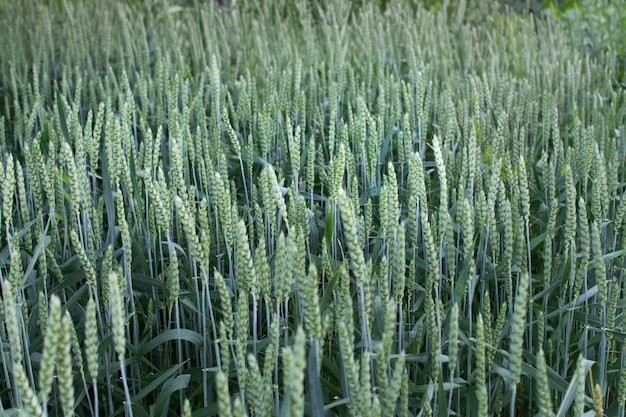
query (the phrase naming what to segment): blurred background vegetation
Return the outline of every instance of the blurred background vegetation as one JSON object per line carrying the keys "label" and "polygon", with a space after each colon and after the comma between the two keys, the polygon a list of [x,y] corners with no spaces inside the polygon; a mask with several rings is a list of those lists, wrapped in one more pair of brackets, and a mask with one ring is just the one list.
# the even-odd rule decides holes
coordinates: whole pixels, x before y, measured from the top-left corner
{"label": "blurred background vegetation", "polygon": [[[395,4],[399,3],[411,6],[416,13],[422,5],[431,10],[446,10],[448,18],[454,23],[461,21],[475,25],[495,24],[522,18],[530,13],[538,19],[553,19],[569,31],[574,42],[584,46],[586,54],[593,59],[599,59],[605,54],[615,54],[618,76],[615,83],[626,89],[626,0],[351,0],[351,8],[353,13],[365,5],[375,3],[383,14]],[[119,0],[133,7],[148,4],[155,8],[167,7],[170,13],[179,13],[201,4],[211,4],[224,9],[237,8],[239,12],[262,13],[269,8],[280,18],[291,17],[297,20],[299,15],[295,0],[278,0],[274,1],[258,0]],[[322,16],[329,0],[308,0],[314,15]],[[74,3],[91,0],[40,0],[47,4],[56,4],[60,7],[66,2]],[[31,0],[0,0],[6,3],[27,3]]]}
{"label": "blurred background vegetation", "polygon": [[[619,72],[622,86],[626,86],[624,82],[624,74],[626,51],[626,0],[352,0],[352,6],[355,11],[364,4],[374,1],[384,14],[390,4],[396,2],[412,4],[415,11],[420,4],[432,9],[445,8],[451,18],[461,18],[467,22],[478,24],[519,14],[531,13],[538,17],[555,17],[569,28],[573,37],[583,41],[588,53],[595,58],[601,53],[612,52],[618,55]],[[223,7],[237,7],[252,13],[264,7],[265,0],[168,0],[169,7],[180,8],[192,7],[198,3],[214,3]],[[282,1],[284,14],[297,16],[297,9],[294,0]],[[311,0],[314,9],[325,7],[326,0]]]}
{"label": "blurred background vegetation", "polygon": [[[352,0],[352,9],[356,10],[364,4],[373,2],[377,4],[383,14],[391,3],[401,3],[413,5],[416,11],[419,4],[431,9],[445,8],[451,18],[460,18],[477,24],[514,15],[531,13],[538,17],[552,16],[569,26],[572,35],[584,41],[588,53],[595,56],[603,52],[611,51],[619,55],[620,74],[623,79],[626,53],[626,0]],[[174,13],[199,4],[213,3],[221,7],[235,7],[251,13],[266,8],[268,3],[281,3],[284,14],[298,16],[296,0],[282,0],[278,2],[268,2],[264,0],[126,0],[129,4],[152,3],[156,6],[170,7]],[[324,9],[328,0],[310,0],[313,9]],[[62,4],[64,0],[43,0],[44,2]]]}

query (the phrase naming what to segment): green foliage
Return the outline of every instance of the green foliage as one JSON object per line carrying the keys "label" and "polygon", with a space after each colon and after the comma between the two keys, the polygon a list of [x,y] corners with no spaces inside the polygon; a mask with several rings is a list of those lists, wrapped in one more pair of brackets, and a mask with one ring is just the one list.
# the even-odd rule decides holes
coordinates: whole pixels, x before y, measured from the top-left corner
{"label": "green foliage", "polygon": [[623,74],[624,2],[574,2],[529,15],[530,2],[516,14],[496,2],[340,1],[242,1],[227,5],[206,1],[0,2],[0,279],[2,283],[0,342],[0,415],[85,416],[334,415],[591,415],[624,416],[626,391],[624,268],[626,264],[626,146]]}

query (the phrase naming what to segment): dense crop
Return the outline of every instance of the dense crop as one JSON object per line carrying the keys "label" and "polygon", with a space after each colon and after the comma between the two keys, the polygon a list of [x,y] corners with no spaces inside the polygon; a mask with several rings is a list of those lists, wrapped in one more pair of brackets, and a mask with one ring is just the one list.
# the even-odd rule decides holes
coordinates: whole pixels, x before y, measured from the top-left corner
{"label": "dense crop", "polygon": [[626,397],[625,237],[626,135],[622,56],[608,44],[602,48],[575,30],[582,14],[518,14],[487,1],[426,9],[414,2],[388,1],[383,9],[368,2],[240,2],[224,7],[213,1],[182,7],[159,0],[129,3],[78,0],[49,2],[6,1],[0,4],[0,190],[1,194],[0,275],[2,286],[0,414],[45,416],[370,415],[374,416],[593,415],[623,416]]}

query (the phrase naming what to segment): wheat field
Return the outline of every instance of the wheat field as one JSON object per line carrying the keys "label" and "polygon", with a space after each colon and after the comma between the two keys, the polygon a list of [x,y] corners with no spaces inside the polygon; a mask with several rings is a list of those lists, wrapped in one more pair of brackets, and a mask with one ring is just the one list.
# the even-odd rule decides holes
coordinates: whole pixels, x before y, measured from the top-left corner
{"label": "wheat field", "polygon": [[5,416],[405,416],[624,416],[626,397],[626,200],[625,50],[626,6],[623,1],[581,1],[568,8],[547,7],[539,13],[515,10],[491,1],[307,1],[172,1],[4,0],[0,2],[0,238],[1,324],[0,415]]}

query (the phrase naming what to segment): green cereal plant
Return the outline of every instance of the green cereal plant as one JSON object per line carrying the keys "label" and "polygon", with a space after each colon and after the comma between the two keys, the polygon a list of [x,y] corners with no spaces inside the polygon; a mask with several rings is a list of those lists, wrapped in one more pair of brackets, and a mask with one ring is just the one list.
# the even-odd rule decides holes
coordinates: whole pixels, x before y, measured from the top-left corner
{"label": "green cereal plant", "polygon": [[273,278],[274,286],[274,295],[275,299],[279,305],[288,298],[291,289],[292,279],[290,271],[289,247],[293,243],[289,237],[285,238],[284,234],[281,233],[278,237],[276,242],[274,274]]}
{"label": "green cereal plant", "polygon": [[237,367],[237,377],[240,388],[243,393],[246,393],[249,388],[248,371],[245,363],[247,346],[249,334],[250,318],[250,312],[248,306],[250,299],[246,289],[239,289],[235,305],[235,313],[234,352],[235,364]]}
{"label": "green cereal plant", "polygon": [[173,246],[170,246],[169,256],[170,262],[166,275],[165,287],[167,296],[167,304],[168,310],[171,314],[173,307],[178,303],[180,294],[180,275],[178,258],[176,250]]}
{"label": "green cereal plant", "polygon": [[262,415],[268,415],[271,411],[271,386],[265,383],[261,374],[258,363],[255,356],[252,354],[248,354],[248,368],[249,368],[253,386],[256,387],[253,392],[253,398],[252,403],[255,414]]}
{"label": "green cereal plant", "polygon": [[381,412],[384,416],[392,413],[395,408],[396,397],[394,390],[396,387],[392,386],[390,378],[390,362],[394,339],[395,325],[395,318],[397,310],[395,301],[391,299],[387,301],[387,320],[385,320],[380,350],[377,355],[376,370],[379,377],[377,380],[380,392]]}
{"label": "green cereal plant", "polygon": [[343,375],[348,391],[348,397],[355,408],[356,415],[364,404],[358,403],[359,389],[359,366],[355,359],[354,354],[353,329],[349,326],[353,324],[351,313],[352,303],[345,290],[341,290],[337,295],[337,301],[339,305],[336,311],[336,320],[340,351],[342,361]]}
{"label": "green cereal plant", "polygon": [[457,252],[453,220],[448,211],[444,211],[440,214],[445,225],[445,251],[447,262],[447,273],[452,283],[455,283],[457,264],[456,266],[457,258]]}
{"label": "green cereal plant", "polygon": [[574,402],[573,407],[573,411],[576,415],[580,415],[584,414],[585,402],[585,380],[586,374],[584,365],[585,361],[584,357],[581,354],[576,362],[576,370],[574,375],[575,391]]}
{"label": "green cereal plant", "polygon": [[298,416],[303,415],[304,409],[304,400],[303,396],[304,382],[304,371],[306,362],[305,334],[302,328],[298,328],[296,335],[295,343],[292,347],[286,348],[283,352],[283,362],[285,378],[284,383],[285,392],[288,395],[287,404],[289,404],[289,415],[294,416]]}
{"label": "green cereal plant", "polygon": [[125,308],[122,294],[120,290],[120,281],[126,281],[123,279],[120,280],[117,272],[110,272],[108,276],[107,283],[109,291],[109,311],[111,322],[113,339],[115,346],[115,351],[121,365],[120,367],[126,400],[126,408],[132,416],[131,402],[126,375],[125,365],[126,345],[126,322]]}
{"label": "green cereal plant", "polygon": [[339,190],[343,183],[344,174],[346,167],[346,152],[345,145],[341,143],[336,154],[334,156],[330,162],[329,179],[329,194],[331,199],[336,199],[338,195]]}
{"label": "green cereal plant", "polygon": [[72,346],[71,342],[72,330],[74,326],[68,313],[66,311],[61,318],[61,331],[58,343],[58,350],[57,354],[58,360],[58,382],[62,406],[65,416],[73,417],[74,413],[74,389],[72,359],[72,355],[70,351]]}
{"label": "green cereal plant", "polygon": [[314,264],[310,264],[308,273],[300,278],[297,283],[300,290],[301,302],[303,304],[305,328],[309,335],[309,337],[321,342],[323,337],[322,328],[322,321],[319,297],[317,286],[318,286],[318,274],[317,269]]}
{"label": "green cereal plant", "polygon": [[44,291],[39,291],[37,301],[37,306],[40,312],[42,312],[39,318],[39,327],[41,334],[45,337],[48,330],[48,319],[47,315],[42,313],[48,311],[47,310],[47,300],[43,292]]}
{"label": "green cereal plant", "polygon": [[[364,281],[369,275],[368,269],[366,265],[362,248],[359,246],[360,240],[358,237],[357,226],[354,210],[352,203],[348,198],[343,188],[339,188],[338,195],[338,202],[341,212],[341,217],[344,228],[344,233],[347,247],[350,259],[350,264],[356,280],[360,303],[362,307],[365,300],[365,285]],[[369,312],[363,307],[360,312],[363,337],[366,341],[368,337],[367,328],[368,321],[367,316]]]}
{"label": "green cereal plant", "polygon": [[489,399],[485,380],[486,376],[486,365],[487,367],[485,352],[485,330],[482,316],[480,313],[478,316],[476,328],[476,369],[475,378],[477,385],[478,409],[478,416],[484,416],[488,415]]}
{"label": "green cereal plant", "polygon": [[[16,167],[15,173],[16,177],[17,189],[17,195],[19,203],[19,211],[21,218],[21,223],[27,223],[31,220],[30,217],[30,212],[28,209],[28,202],[24,174],[22,167],[22,165],[18,160]],[[30,244],[31,242],[31,233],[29,228],[24,237],[24,241]]]}
{"label": "green cereal plant", "polygon": [[146,188],[152,203],[151,205],[155,210],[154,215],[156,219],[156,223],[167,236],[170,230],[170,224],[171,222],[168,218],[168,211],[166,206],[156,186],[152,180],[149,175],[144,173],[143,177]]}
{"label": "green cereal plant", "polygon": [[608,298],[608,284],[606,274],[606,268],[601,245],[601,237],[599,228],[597,222],[593,221],[591,224],[592,250],[592,257],[594,266],[596,283],[598,290],[598,300],[600,304],[600,317],[604,316],[604,311]]}
{"label": "green cereal plant", "polygon": [[19,291],[22,287],[22,279],[24,271],[23,269],[21,251],[20,241],[18,233],[15,233],[11,235],[7,234],[8,241],[10,250],[10,263],[11,267],[9,277],[8,275],[8,280],[11,283],[14,290]]}
{"label": "green cereal plant", "polygon": [[232,246],[234,245],[232,228],[233,222],[231,210],[231,200],[229,188],[219,172],[214,172],[213,185],[211,194],[217,208],[218,216],[220,220],[222,235],[224,238],[227,245]]}
{"label": "green cereal plant", "polygon": [[196,230],[195,220],[191,213],[189,208],[186,203],[179,195],[174,197],[174,202],[179,214],[181,223],[185,232],[186,237],[190,248],[191,256],[197,257],[201,265],[206,265],[203,259],[199,258],[202,254],[202,248]]}
{"label": "green cereal plant", "polygon": [[82,244],[78,235],[75,230],[71,229],[70,232],[70,239],[80,260],[82,265],[85,270],[87,277],[87,281],[92,291],[96,291],[97,286],[96,279],[96,272]]}
{"label": "green cereal plant", "polygon": [[[98,348],[99,344],[98,339],[98,324],[96,314],[96,303],[93,298],[90,298],[85,311],[85,331],[84,344],[85,354],[90,382],[96,391],[97,389],[97,384],[99,372],[99,367]],[[52,301],[51,303],[51,316],[52,314]]]}
{"label": "green cereal plant", "polygon": [[42,407],[39,403],[35,393],[29,382],[25,371],[21,363],[14,363],[13,374],[19,394],[21,397],[21,401],[26,414],[39,417],[44,415]]}
{"label": "green cereal plant", "polygon": [[576,189],[574,186],[574,181],[571,167],[568,164],[565,169],[567,208],[567,216],[565,224],[564,236],[565,248],[564,254],[568,254],[571,243],[575,235],[576,227],[576,218],[577,220],[576,211]]}
{"label": "green cereal plant", "polygon": [[218,408],[220,416],[232,416],[232,412],[230,396],[228,386],[228,378],[222,371],[218,371],[216,375],[217,396],[218,402]]}
{"label": "green cereal plant", "polygon": [[[514,237],[512,213],[511,205],[510,201],[506,198],[506,194],[503,186],[500,189],[500,199],[498,203],[499,207],[499,213],[502,223],[502,236],[501,241],[503,246],[502,257],[502,263],[506,272],[504,280],[505,280],[505,290],[506,299],[509,303],[512,298],[512,288],[510,274],[512,266],[514,251]],[[545,243],[546,247],[550,246],[549,234]],[[551,254],[551,247],[545,250],[546,256]]]}
{"label": "green cereal plant", "polygon": [[388,214],[387,223],[387,229],[391,232],[396,229],[396,225],[400,217],[400,209],[398,193],[398,185],[395,170],[391,161],[388,165],[388,174],[385,178],[383,187],[387,190],[387,200],[381,204],[381,210],[384,205]]}
{"label": "green cereal plant", "polygon": [[191,417],[192,415],[191,408],[191,404],[189,400],[187,399],[186,398],[184,404],[183,413],[184,417]]}
{"label": "green cereal plant", "polygon": [[15,168],[13,156],[9,156],[6,160],[6,163],[2,178],[2,195],[3,199],[2,210],[6,232],[9,232],[9,228],[12,218],[14,200],[13,196],[15,189],[16,178],[13,174]]}
{"label": "green cereal plant", "polygon": [[576,271],[576,276],[573,289],[576,296],[573,298],[577,298],[582,285],[583,284],[589,261],[590,249],[590,245],[589,245],[591,238],[589,232],[589,221],[588,221],[586,204],[583,198],[581,197],[578,203],[578,208],[579,238],[580,246],[579,253],[581,254],[579,266]]}
{"label": "green cereal plant", "polygon": [[[620,366],[620,381],[617,392],[617,401],[619,401],[619,404],[623,404],[624,400],[626,400],[626,365],[625,367],[623,363]],[[622,357],[623,359],[623,354]]]}
{"label": "green cereal plant", "polygon": [[0,414],[7,415],[331,415],[575,415],[583,413],[623,417],[626,392],[624,349],[625,178],[623,51],[586,32],[600,33],[620,16],[615,5],[534,9],[495,7],[486,0],[468,2],[306,2],[142,2],[105,0],[95,3],[70,0],[59,2],[0,2],[0,240],[1,305]]}
{"label": "green cereal plant", "polygon": [[513,392],[513,399],[515,399],[516,387],[520,380],[523,342],[524,344],[525,322],[527,313],[527,309],[529,285],[529,278],[528,273],[522,273],[519,280],[516,295],[514,301],[514,307],[512,320],[509,353],[509,369],[511,373],[510,387]]}
{"label": "green cereal plant", "polygon": [[12,361],[12,374],[18,393],[18,401],[26,410],[29,414],[37,416],[43,416],[43,410],[30,383],[23,365],[23,354],[21,336],[21,327],[20,318],[17,313],[17,306],[15,302],[16,295],[10,282],[5,280],[2,286],[4,301],[3,310],[5,315],[7,336],[10,342]]}
{"label": "green cereal plant", "polygon": [[393,292],[394,298],[400,303],[404,298],[406,287],[405,276],[406,278],[406,263],[405,232],[404,224],[401,223],[394,226],[394,235],[390,238],[394,239],[390,242],[391,246],[391,252],[390,257],[392,270],[391,272],[393,287]]}
{"label": "green cereal plant", "polygon": [[239,219],[236,225],[236,232],[238,237],[236,241],[235,252],[236,250],[235,268],[238,290],[243,292],[250,293],[255,297],[258,290],[256,272],[254,265],[248,237],[247,227],[243,219]]}
{"label": "green cereal plant", "polygon": [[268,304],[271,302],[271,288],[272,284],[271,277],[271,269],[267,257],[267,252],[264,233],[261,233],[258,242],[254,255],[254,263],[258,285],[259,293],[264,301]]}
{"label": "green cereal plant", "polygon": [[617,302],[620,296],[620,288],[615,281],[610,281],[610,290],[611,292],[607,315],[607,329],[609,330],[607,333],[607,339],[610,341],[613,337],[613,332],[610,330],[615,329],[616,320]]}
{"label": "green cereal plant", "polygon": [[113,338],[115,345],[115,350],[121,361],[124,358],[126,349],[125,328],[125,320],[123,296],[122,296],[118,279],[118,272],[110,272],[108,276],[107,284],[109,291],[109,304]]}
{"label": "green cereal plant", "polygon": [[16,295],[11,281],[5,280],[2,285],[3,293],[3,310],[5,318],[5,322],[7,338],[10,343],[10,350],[14,363],[21,364],[23,356],[22,349],[22,343],[20,333],[21,323],[16,311],[16,305],[15,301]]}
{"label": "green cereal plant", "polygon": [[455,375],[458,361],[459,347],[459,307],[458,303],[454,303],[450,311],[449,319],[448,350],[448,357],[449,379],[452,381]]}
{"label": "green cereal plant", "polygon": [[240,397],[236,397],[233,402],[232,407],[233,415],[238,416],[247,416],[247,414],[244,409],[244,405]]}
{"label": "green cereal plant", "polygon": [[537,383],[536,388],[538,395],[538,408],[541,415],[547,416],[552,415],[552,406],[549,383],[544,353],[543,349],[539,346],[539,350],[536,356],[537,378]]}
{"label": "green cereal plant", "polygon": [[68,201],[72,213],[77,214],[82,208],[82,189],[76,165],[75,157],[70,146],[67,142],[63,142],[60,151],[60,157],[66,167],[67,171],[70,192],[73,197]]}
{"label": "green cereal plant", "polygon": [[47,403],[49,395],[52,389],[52,385],[57,361],[60,357],[61,350],[59,345],[61,342],[61,335],[64,330],[61,318],[61,304],[60,299],[56,296],[52,296],[49,303],[49,314],[48,323],[49,329],[45,341],[45,346],[42,359],[41,370],[39,377],[39,385],[40,389],[39,396],[41,397],[43,404]]}
{"label": "green cereal plant", "polygon": [[[34,203],[38,208],[42,208],[44,204],[44,196],[41,181],[38,181],[40,167],[38,166],[39,160],[35,156],[30,144],[28,142],[24,144],[24,154],[26,162],[26,170],[29,180],[29,185],[32,189]],[[28,210],[27,206],[24,207]]]}
{"label": "green cereal plant", "polygon": [[219,343],[220,355],[216,359],[219,364],[219,368],[223,371],[227,371],[230,369],[231,357],[231,352],[232,330],[230,337],[229,335],[224,321],[220,321],[219,328]]}
{"label": "green cereal plant", "polygon": [[602,393],[600,385],[597,382],[593,387],[593,392],[594,394],[593,399],[595,415],[598,416],[602,416],[604,411],[603,406],[603,400]]}
{"label": "green cereal plant", "polygon": [[493,171],[489,181],[489,186],[487,190],[487,198],[485,210],[487,215],[485,223],[488,228],[489,235],[492,247],[496,248],[499,247],[498,234],[494,231],[496,224],[495,209],[496,201],[500,187],[500,180],[501,162],[499,159],[494,165]]}
{"label": "green cereal plant", "polygon": [[371,356],[369,351],[365,351],[362,356],[360,366],[359,364],[360,370],[359,382],[360,386],[356,394],[358,398],[355,403],[362,405],[365,409],[370,408],[371,411],[373,398],[372,394],[371,373]]}
{"label": "green cereal plant", "polygon": [[270,165],[265,168],[264,172],[267,172],[269,184],[269,192],[274,201],[280,215],[287,228],[289,227],[288,220],[287,207],[283,195],[279,186],[275,171],[273,167]]}
{"label": "green cereal plant", "polygon": [[406,372],[405,368],[406,358],[402,352],[397,359],[391,375],[388,393],[383,393],[383,400],[382,398],[383,409],[381,413],[385,413],[385,404],[389,405],[388,412],[393,413],[394,405],[401,403],[405,400],[401,396],[401,386]]}

